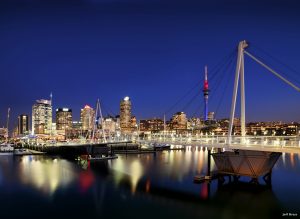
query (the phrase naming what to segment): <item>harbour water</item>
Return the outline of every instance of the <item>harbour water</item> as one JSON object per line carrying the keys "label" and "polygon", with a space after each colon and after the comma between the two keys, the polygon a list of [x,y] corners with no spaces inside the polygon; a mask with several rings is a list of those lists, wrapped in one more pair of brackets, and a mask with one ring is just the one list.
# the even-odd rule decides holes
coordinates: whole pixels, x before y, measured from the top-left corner
{"label": "harbour water", "polygon": [[[246,183],[232,184],[219,186],[215,180],[210,184],[195,184],[193,181],[194,175],[206,174],[207,150],[201,147],[190,147],[185,150],[179,151],[168,151],[146,154],[119,155],[118,159],[106,161],[94,162],[65,160],[59,157],[39,156],[29,156],[17,157],[6,155],[0,156],[0,209],[1,218],[153,218],[282,218],[283,214],[288,213],[300,215],[300,163],[298,154],[283,154],[273,168],[272,187],[254,186]],[[250,179],[242,178],[245,182]],[[211,168],[215,168],[213,161]]]}

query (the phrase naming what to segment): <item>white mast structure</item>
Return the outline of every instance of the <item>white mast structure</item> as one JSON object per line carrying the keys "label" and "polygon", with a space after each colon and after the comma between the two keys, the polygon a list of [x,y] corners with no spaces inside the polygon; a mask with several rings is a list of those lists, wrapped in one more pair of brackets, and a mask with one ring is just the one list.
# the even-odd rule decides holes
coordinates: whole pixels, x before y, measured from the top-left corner
{"label": "white mast structure", "polygon": [[244,40],[239,43],[238,48],[237,64],[236,69],[234,85],[232,100],[229,128],[228,133],[228,144],[232,143],[231,142],[231,138],[232,134],[234,117],[236,104],[236,100],[238,91],[239,78],[240,79],[241,89],[240,95],[241,97],[241,118],[240,123],[241,121],[241,136],[244,137],[246,133],[245,128],[245,96],[244,75],[244,50],[248,45],[246,41]]}
{"label": "white mast structure", "polygon": [[[98,112],[99,112],[101,124],[102,134],[104,141],[104,142],[108,142],[106,140],[105,131],[105,127],[103,126],[105,126],[103,117],[100,103],[100,101],[98,98],[96,106],[95,120],[93,129],[92,138],[93,143],[95,138],[95,133],[97,129],[96,124],[97,119],[98,121]],[[98,122],[99,124],[99,121]]]}
{"label": "white mast structure", "polygon": [[165,138],[163,138],[165,142],[166,129],[166,122],[165,113],[164,115],[164,132],[163,130],[164,135],[162,136]]}
{"label": "white mast structure", "polygon": [[6,143],[8,143],[9,131],[9,124],[10,112],[10,108],[8,108],[7,117],[6,130],[7,128],[6,133]]}
{"label": "white mast structure", "polygon": [[239,41],[238,50],[237,63],[235,77],[231,109],[229,126],[228,135],[228,145],[230,145],[231,141],[233,126],[234,117],[236,104],[236,100],[237,96],[239,80],[240,79],[241,88],[240,92],[241,98],[241,118],[240,122],[241,126],[241,130],[242,142],[240,143],[245,143],[245,138],[244,138],[246,134],[245,125],[245,96],[244,75],[244,54],[245,54],[251,58],[256,62],[280,79],[290,86],[294,88],[296,91],[300,92],[300,88],[287,79],[282,76],[277,72],[261,61],[245,50],[248,46],[248,43],[244,40],[240,42]]}
{"label": "white mast structure", "polygon": [[52,139],[53,134],[52,119],[52,115],[53,111],[52,113],[53,107],[52,108],[53,95],[51,91],[50,96],[50,100],[51,114],[51,120],[50,135]]}

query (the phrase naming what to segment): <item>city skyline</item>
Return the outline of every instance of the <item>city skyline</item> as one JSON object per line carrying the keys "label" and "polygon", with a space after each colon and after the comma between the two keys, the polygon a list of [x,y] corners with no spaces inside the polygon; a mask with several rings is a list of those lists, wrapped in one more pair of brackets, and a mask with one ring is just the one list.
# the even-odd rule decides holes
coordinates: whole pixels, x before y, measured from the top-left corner
{"label": "city skyline", "polygon": [[296,217],[300,215],[299,195],[300,169],[300,42],[300,1],[295,0],[0,0],[0,92],[0,204],[3,218],[95,218],[233,218],[258,219],[286,217]]}
{"label": "city skyline", "polygon": [[[97,98],[114,113],[118,114],[119,100],[128,95],[134,101],[133,114],[140,118],[160,117],[197,81],[202,82],[204,65],[208,65],[208,75],[218,63],[236,47],[238,41],[245,39],[250,41],[250,47],[258,45],[283,62],[296,69],[300,69],[297,57],[299,46],[297,40],[300,35],[298,28],[299,24],[298,5],[293,0],[283,6],[276,1],[269,5],[270,1],[261,1],[260,6],[246,2],[237,6],[234,1],[223,1],[219,7],[214,7],[215,2],[198,3],[194,0],[183,3],[176,1],[171,4],[167,0],[162,3],[155,1],[151,4],[146,1],[130,1],[122,3],[122,8],[118,7],[118,1],[111,3],[106,2],[78,1],[71,5],[66,1],[62,4],[56,1],[43,3],[38,1],[24,2],[19,7],[6,1],[1,1],[1,25],[6,32],[1,37],[0,44],[2,48],[0,63],[1,74],[3,83],[1,89],[3,94],[0,105],[0,126],[5,126],[7,107],[11,108],[11,125],[17,124],[17,116],[23,113],[30,114],[31,105],[36,99],[45,98],[53,91],[54,108],[65,107],[73,109],[75,120],[79,120],[80,108],[86,104],[95,107]],[[245,64],[246,84],[246,122],[279,120],[286,121],[299,121],[298,110],[300,106],[298,93],[252,62],[248,60]],[[228,118],[231,100],[234,70],[228,80],[229,86],[216,118]],[[198,85],[199,98],[185,112],[190,116],[195,112],[199,118],[203,113],[202,85]],[[222,88],[213,93],[216,87],[210,83],[211,94],[209,106],[209,111],[216,111]],[[175,112],[182,111],[184,102],[168,114],[169,119]],[[281,70],[282,65],[273,65],[275,69]],[[283,17],[275,17],[279,12]],[[57,5],[61,6],[59,11]],[[266,32],[267,27],[270,31]]]}

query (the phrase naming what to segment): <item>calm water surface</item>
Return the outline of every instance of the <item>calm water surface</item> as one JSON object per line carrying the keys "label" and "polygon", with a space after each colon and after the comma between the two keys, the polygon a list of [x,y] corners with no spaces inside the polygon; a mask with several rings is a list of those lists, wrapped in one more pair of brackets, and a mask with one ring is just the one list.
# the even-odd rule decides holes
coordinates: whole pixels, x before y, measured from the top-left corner
{"label": "calm water surface", "polygon": [[[283,154],[273,170],[272,188],[254,187],[248,184],[229,185],[217,186],[217,182],[213,181],[210,185],[193,183],[193,176],[206,173],[207,151],[199,147],[195,147],[182,151],[159,152],[155,154],[129,155],[119,155],[118,159],[93,163],[73,161],[57,157],[33,156],[16,157],[0,155],[0,211],[1,218],[99,218],[282,218],[282,213],[297,213],[300,217],[300,163],[298,154]],[[213,161],[211,167],[215,169]]]}

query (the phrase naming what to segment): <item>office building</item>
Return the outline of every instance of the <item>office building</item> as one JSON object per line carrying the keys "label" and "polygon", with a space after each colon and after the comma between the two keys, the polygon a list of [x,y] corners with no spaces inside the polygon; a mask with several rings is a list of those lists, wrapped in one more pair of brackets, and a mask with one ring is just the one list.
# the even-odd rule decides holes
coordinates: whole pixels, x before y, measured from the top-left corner
{"label": "office building", "polygon": [[104,118],[103,127],[105,132],[109,134],[112,134],[116,132],[117,125],[117,121],[116,119],[112,117],[107,117],[109,118]]}
{"label": "office building", "polygon": [[140,131],[143,132],[156,132],[163,131],[164,129],[164,123],[162,119],[154,118],[152,119],[140,120]]}
{"label": "office building", "polygon": [[50,100],[46,100],[42,99],[40,100],[36,100],[36,103],[33,105],[32,110],[32,126],[33,134],[51,134],[52,130],[52,101]]}
{"label": "office building", "polygon": [[121,132],[126,134],[127,133],[131,133],[131,102],[129,98],[130,97],[126,97],[121,101],[120,106],[120,124]]}
{"label": "office building", "polygon": [[138,130],[137,121],[136,117],[134,116],[132,116],[130,121],[131,125],[131,131],[134,132]]}
{"label": "office building", "polygon": [[85,105],[83,109],[81,109],[81,113],[80,117],[81,117],[82,130],[93,130],[95,122],[95,113],[94,109],[89,106],[90,105]]}
{"label": "office building", "polygon": [[60,108],[56,109],[56,130],[61,130],[65,131],[67,129],[71,129],[72,127],[72,110],[68,108]]}
{"label": "office building", "polygon": [[29,130],[29,116],[27,115],[22,114],[18,116],[18,132],[17,130],[18,135],[23,135],[28,134]]}

